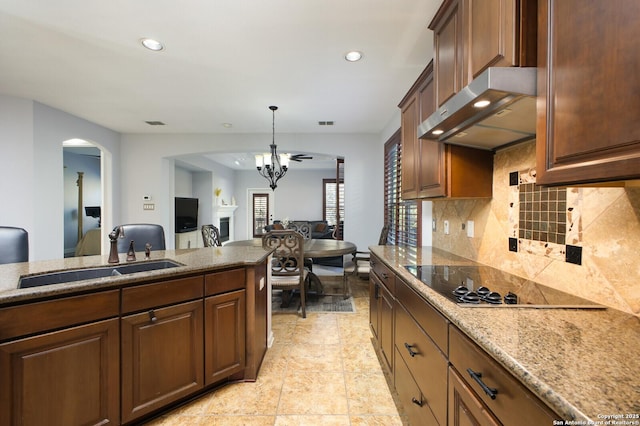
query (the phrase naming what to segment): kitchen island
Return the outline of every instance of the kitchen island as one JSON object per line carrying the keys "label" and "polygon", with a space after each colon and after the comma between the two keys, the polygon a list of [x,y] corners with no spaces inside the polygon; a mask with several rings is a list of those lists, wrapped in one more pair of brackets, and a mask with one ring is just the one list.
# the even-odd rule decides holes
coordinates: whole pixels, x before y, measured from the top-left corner
{"label": "kitchen island", "polygon": [[[545,309],[523,308],[476,308],[462,307],[434,291],[405,269],[404,265],[477,265],[477,263],[435,248],[412,249],[394,246],[372,246],[371,251],[397,278],[395,289],[399,288],[402,281],[418,296],[429,304],[449,325],[449,330],[458,330],[474,344],[487,354],[549,408],[566,424],[594,424],[588,421],[605,423],[610,420],[624,422],[616,424],[640,424],[640,359],[636,355],[640,342],[640,319],[613,309]],[[453,345],[456,334],[449,331],[449,340],[440,346]],[[395,352],[395,365],[402,356]],[[451,405],[449,405],[449,419],[451,424]],[[503,397],[498,389],[497,400]],[[450,362],[453,355],[449,349]]]}
{"label": "kitchen island", "polygon": [[[269,253],[261,248],[213,247],[193,250],[151,251],[151,261],[172,261],[176,267],[26,288],[17,288],[20,277],[73,269],[109,267],[107,255],[0,265],[0,424],[127,424],[141,420],[225,383],[255,380],[267,347],[267,316],[268,290],[266,261]],[[146,263],[142,260],[134,263],[122,262],[122,267]],[[136,253],[140,260],[144,253]]]}

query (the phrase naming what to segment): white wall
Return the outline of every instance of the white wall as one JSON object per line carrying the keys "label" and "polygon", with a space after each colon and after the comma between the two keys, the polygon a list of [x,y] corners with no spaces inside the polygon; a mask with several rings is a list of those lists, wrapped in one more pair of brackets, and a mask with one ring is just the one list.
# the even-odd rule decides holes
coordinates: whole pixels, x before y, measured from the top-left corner
{"label": "white wall", "polygon": [[[33,101],[4,96],[0,96],[0,194],[3,206],[0,210],[0,225],[20,227],[31,233],[35,228],[36,216],[34,206],[36,200],[34,194],[34,166],[33,121]],[[33,237],[30,237],[30,251],[33,252]]]}
{"label": "white wall", "polygon": [[[271,134],[232,134],[228,135],[198,134],[161,135],[143,134],[124,134],[122,138],[122,180],[128,184],[122,187],[122,220],[126,222],[142,221],[162,224],[167,229],[173,229],[172,204],[174,195],[172,166],[174,157],[196,153],[259,151],[265,149],[265,142],[271,139]],[[347,201],[345,208],[345,222],[353,224],[345,229],[345,238],[361,247],[365,247],[377,241],[382,224],[383,152],[379,135],[369,134],[282,134],[277,136],[277,145],[283,151],[303,151],[337,155],[345,157],[345,197]],[[144,193],[153,194],[156,205],[155,211],[142,211],[140,199]],[[255,172],[255,187],[264,187],[266,182]],[[241,178],[237,178],[236,188],[240,187]],[[288,176],[282,179],[282,185],[286,185]],[[236,189],[235,198],[240,202]],[[170,209],[171,214],[162,214]],[[281,190],[280,184],[276,192]]]}
{"label": "white wall", "polygon": [[0,211],[0,224],[24,227],[29,232],[30,260],[62,258],[64,247],[63,212],[64,208],[63,192],[63,167],[62,142],[69,139],[78,138],[92,142],[103,150],[105,172],[102,191],[104,199],[109,201],[103,205],[103,228],[112,225],[119,215],[118,206],[120,182],[117,160],[120,156],[120,135],[116,132],[34,101],[0,95],[0,177],[3,183],[0,189],[0,196],[7,204]]}

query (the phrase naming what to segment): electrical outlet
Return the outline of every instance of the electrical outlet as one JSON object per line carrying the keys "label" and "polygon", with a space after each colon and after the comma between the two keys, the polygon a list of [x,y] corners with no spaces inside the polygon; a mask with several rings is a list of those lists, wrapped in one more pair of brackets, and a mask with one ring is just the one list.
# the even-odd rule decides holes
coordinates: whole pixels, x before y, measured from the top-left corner
{"label": "electrical outlet", "polygon": [[446,220],[444,222],[444,233],[445,235],[449,235],[450,232],[449,227],[449,222],[450,221]]}
{"label": "electrical outlet", "polygon": [[467,237],[472,238],[474,237],[474,221],[472,220],[468,220],[467,223],[466,229],[467,233]]}

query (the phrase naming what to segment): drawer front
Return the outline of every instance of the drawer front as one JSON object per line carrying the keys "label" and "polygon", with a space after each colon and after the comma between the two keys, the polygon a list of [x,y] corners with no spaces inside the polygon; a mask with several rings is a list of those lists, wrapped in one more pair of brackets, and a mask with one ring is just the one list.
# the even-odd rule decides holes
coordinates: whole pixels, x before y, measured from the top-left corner
{"label": "drawer front", "polygon": [[225,293],[232,291],[245,289],[246,284],[245,282],[246,278],[245,268],[238,268],[240,269],[235,269],[208,274],[205,277],[205,295],[207,296]]}
{"label": "drawer front", "polygon": [[416,321],[435,343],[446,356],[448,353],[448,320],[413,290],[403,281],[398,278],[396,288],[396,296],[398,300],[407,310]]}
{"label": "drawer front", "polygon": [[64,298],[48,301],[4,308],[0,309],[0,341],[6,340],[24,335],[40,332],[106,318],[118,316],[119,312],[119,290],[112,290],[98,293]]}
{"label": "drawer front", "polygon": [[[450,351],[449,358],[454,367],[485,404],[503,424],[539,425],[544,424],[553,424],[553,420],[561,419],[507,371],[456,328],[452,326],[450,330]],[[482,377],[475,379],[471,376],[471,372]],[[487,394],[495,391],[495,400]],[[489,389],[485,390],[479,382],[483,383]]]}
{"label": "drawer front", "polygon": [[[400,398],[400,401],[409,419],[409,423],[413,426],[439,426],[438,422],[434,416],[420,391],[407,366],[404,362],[401,355],[396,348],[394,371],[395,369],[395,387]],[[442,426],[446,424],[442,422]]]}
{"label": "drawer front", "polygon": [[370,262],[371,268],[392,295],[395,295],[395,274],[378,258],[372,255]]}
{"label": "drawer front", "polygon": [[132,287],[122,289],[122,312],[126,314],[132,312],[181,302],[203,297],[203,275],[185,278],[165,281]]}
{"label": "drawer front", "polygon": [[413,376],[424,396],[425,401],[430,407],[434,415],[440,424],[445,425],[447,416],[447,375],[448,361],[433,342],[419,327],[403,307],[397,304],[396,311],[395,345]]}

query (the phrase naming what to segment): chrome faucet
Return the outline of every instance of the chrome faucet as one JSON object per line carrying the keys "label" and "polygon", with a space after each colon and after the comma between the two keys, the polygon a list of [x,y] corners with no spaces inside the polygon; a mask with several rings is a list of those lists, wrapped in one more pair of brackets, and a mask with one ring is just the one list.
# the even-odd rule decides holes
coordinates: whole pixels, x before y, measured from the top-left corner
{"label": "chrome faucet", "polygon": [[108,261],[108,263],[119,263],[119,258],[117,248],[117,238],[124,238],[125,236],[124,230],[122,226],[118,226],[109,234],[110,244],[110,251]]}

